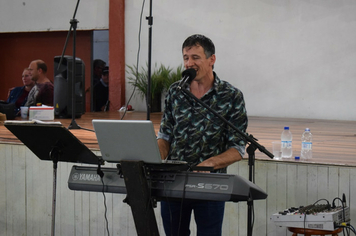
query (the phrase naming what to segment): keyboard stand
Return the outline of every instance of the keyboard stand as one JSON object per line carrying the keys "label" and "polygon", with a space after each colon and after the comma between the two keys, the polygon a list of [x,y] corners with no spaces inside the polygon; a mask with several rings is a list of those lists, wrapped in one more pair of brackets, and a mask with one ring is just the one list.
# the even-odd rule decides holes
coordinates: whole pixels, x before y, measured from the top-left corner
{"label": "keyboard stand", "polygon": [[150,190],[144,169],[145,167],[143,161],[121,161],[121,170],[124,177],[125,184],[127,192],[127,196],[124,202],[126,202],[131,208],[137,233],[138,236],[158,236],[159,233],[153,207],[156,206],[156,199],[151,197]]}
{"label": "keyboard stand", "polygon": [[56,199],[57,171],[57,166],[58,162],[69,162],[95,164],[101,164],[102,160],[91,151],[68,130],[60,124],[48,123],[38,123],[31,121],[25,122],[8,121],[10,122],[5,122],[4,126],[10,131],[41,160],[53,161],[53,185],[52,208],[51,236],[55,236],[55,221]]}

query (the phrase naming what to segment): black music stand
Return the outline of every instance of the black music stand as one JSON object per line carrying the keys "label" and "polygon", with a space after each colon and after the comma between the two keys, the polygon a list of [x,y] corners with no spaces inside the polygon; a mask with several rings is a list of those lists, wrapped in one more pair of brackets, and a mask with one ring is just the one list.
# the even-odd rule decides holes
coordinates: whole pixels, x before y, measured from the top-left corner
{"label": "black music stand", "polygon": [[156,202],[151,196],[151,191],[147,180],[144,171],[144,165],[143,161],[130,161],[121,161],[120,166],[124,179],[127,192],[127,196],[124,202],[126,202],[131,208],[137,233],[138,236],[159,236],[159,233],[155,216],[152,204]]}
{"label": "black music stand", "polygon": [[91,151],[66,128],[62,124],[54,122],[42,123],[38,123],[35,121],[6,121],[4,125],[11,132],[41,160],[53,161],[53,190],[52,213],[52,220],[51,235],[54,236],[55,232],[55,219],[56,197],[57,169],[57,162],[69,162],[93,164],[102,164],[102,159],[97,156]]}

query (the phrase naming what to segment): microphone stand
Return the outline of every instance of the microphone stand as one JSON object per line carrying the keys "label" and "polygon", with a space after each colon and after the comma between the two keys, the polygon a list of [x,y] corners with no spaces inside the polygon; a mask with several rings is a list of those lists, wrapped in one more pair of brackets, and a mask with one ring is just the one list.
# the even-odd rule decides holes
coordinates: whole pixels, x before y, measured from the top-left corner
{"label": "microphone stand", "polygon": [[[250,134],[248,135],[241,131],[230,122],[207,105],[196,97],[189,91],[182,86],[178,86],[179,91],[180,90],[186,95],[193,99],[199,104],[205,108],[216,116],[222,121],[244,138],[244,139],[249,146],[247,147],[247,151],[249,158],[248,164],[249,166],[249,180],[254,183],[254,170],[255,154],[255,150],[258,149],[269,157],[273,159],[274,156],[264,147],[257,142],[258,140],[255,138]],[[247,234],[248,236],[252,236],[253,225],[252,222],[253,200],[251,196],[247,202],[248,206],[248,217]]]}
{"label": "microphone stand", "polygon": [[72,28],[73,28],[73,42],[72,71],[72,120],[68,128],[69,129],[84,129],[86,128],[82,128],[76,123],[75,118],[76,113],[75,106],[76,105],[75,100],[75,85],[76,65],[76,32],[78,21],[75,17],[76,15],[80,0],[78,0],[76,6],[73,16],[73,17],[70,21],[71,26],[70,26],[65,43],[60,61],[59,60],[58,71],[62,62],[68,42]]}
{"label": "microphone stand", "polygon": [[152,97],[151,94],[151,66],[152,48],[152,27],[153,23],[152,10],[152,0],[150,0],[150,11],[149,9],[150,14],[147,18],[146,16],[146,20],[148,20],[149,30],[148,52],[148,71],[147,90],[147,100],[146,98],[147,106],[147,120],[150,120],[151,104]]}

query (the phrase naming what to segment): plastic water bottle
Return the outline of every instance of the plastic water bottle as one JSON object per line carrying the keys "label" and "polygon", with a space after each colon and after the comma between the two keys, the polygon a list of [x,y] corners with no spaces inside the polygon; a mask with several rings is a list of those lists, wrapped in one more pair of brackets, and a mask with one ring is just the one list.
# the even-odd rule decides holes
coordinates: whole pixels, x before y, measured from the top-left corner
{"label": "plastic water bottle", "polygon": [[304,159],[311,159],[312,157],[312,135],[309,128],[306,128],[303,134],[302,135],[301,139],[302,143],[301,154],[301,158]]}
{"label": "plastic water bottle", "polygon": [[292,134],[289,129],[289,127],[284,127],[284,129],[281,135],[281,144],[282,158],[291,158],[292,156]]}

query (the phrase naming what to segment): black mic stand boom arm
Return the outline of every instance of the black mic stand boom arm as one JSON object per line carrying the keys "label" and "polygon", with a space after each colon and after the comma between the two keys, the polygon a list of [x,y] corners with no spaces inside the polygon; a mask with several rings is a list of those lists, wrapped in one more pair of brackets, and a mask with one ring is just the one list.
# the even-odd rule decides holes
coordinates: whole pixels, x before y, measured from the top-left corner
{"label": "black mic stand boom arm", "polygon": [[253,145],[262,152],[266,154],[268,157],[273,158],[274,156],[263,146],[258,143],[256,138],[255,138],[250,134],[249,136],[248,134],[241,131],[235,126],[230,122],[227,120],[222,116],[212,109],[207,105],[196,97],[189,91],[186,89],[182,87],[181,86],[180,90],[193,99],[199,104],[206,108],[208,110],[215,115],[235,131],[241,135],[246,142],[251,144]]}

